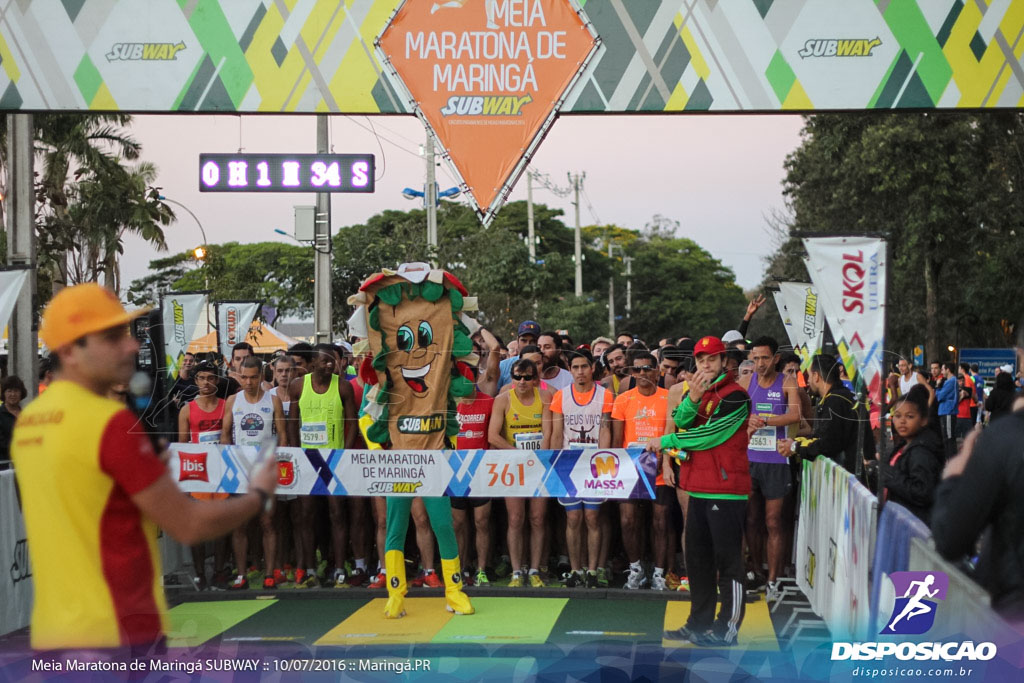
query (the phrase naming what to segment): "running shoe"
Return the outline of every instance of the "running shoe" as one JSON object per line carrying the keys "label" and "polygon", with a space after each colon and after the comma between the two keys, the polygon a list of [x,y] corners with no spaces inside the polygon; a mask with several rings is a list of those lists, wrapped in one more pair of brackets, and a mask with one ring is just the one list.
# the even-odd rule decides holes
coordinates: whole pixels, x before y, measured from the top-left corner
{"label": "running shoe", "polygon": [[678,576],[673,572],[670,571],[664,576],[666,584],[668,590],[678,590],[680,584],[680,580]]}
{"label": "running shoe", "polygon": [[498,565],[495,569],[495,575],[500,578],[503,578],[511,575],[513,570],[509,558],[503,555]]}
{"label": "running shoe", "polygon": [[201,591],[205,590],[208,586],[205,577],[201,576],[197,576],[193,578],[194,585],[197,591]]}
{"label": "running shoe", "polygon": [[243,575],[238,575],[236,578],[228,587],[231,590],[244,590],[248,589],[249,585],[248,579]]}
{"label": "running shoe", "polygon": [[306,576],[305,570],[300,568],[295,570],[293,578],[294,583],[296,588],[301,587],[301,585],[304,581]]}
{"label": "running shoe", "polygon": [[624,589],[637,590],[643,587],[646,583],[647,579],[642,567],[630,567],[629,573],[626,581],[624,585]]}
{"label": "running shoe", "polygon": [[335,569],[333,573],[332,584],[334,588],[348,588],[347,578],[344,571],[340,569]]}
{"label": "running shoe", "polygon": [[367,581],[368,577],[366,570],[362,568],[356,567],[348,574],[347,581],[348,585],[354,587],[360,587]]}
{"label": "running shoe", "polygon": [[408,580],[407,585],[411,588],[416,588],[423,587],[425,578],[425,570],[420,570],[412,579]]}
{"label": "running shoe", "polygon": [[655,574],[652,578],[651,583],[651,590],[663,591],[668,590],[667,582],[665,577],[659,574]]}
{"label": "running shoe", "polygon": [[368,587],[375,590],[378,589],[384,589],[387,585],[387,579],[385,571],[380,571],[377,575],[373,577]]}
{"label": "running shoe", "polygon": [[489,586],[490,582],[486,571],[484,568],[480,568],[477,573],[475,577],[475,585],[483,587]]}
{"label": "running shoe", "polygon": [[594,571],[589,571],[586,573],[585,582],[586,588],[598,588],[598,574]]}
{"label": "running shoe", "polygon": [[524,586],[522,574],[519,572],[515,572],[509,582],[508,585],[509,588],[520,588]]}
{"label": "running shoe", "polygon": [[262,573],[256,566],[250,566],[246,573],[246,577],[251,583],[256,583],[261,579]]}
{"label": "running shoe", "polygon": [[690,587],[688,577],[679,577],[679,584],[676,590],[683,592],[690,592]]}
{"label": "running shoe", "polygon": [[696,634],[685,625],[683,627],[673,630],[667,630],[663,632],[663,637],[668,640],[688,641],[693,642],[697,634]]}
{"label": "running shoe", "polygon": [[541,577],[539,573],[534,573],[529,575],[529,579],[531,587],[536,588],[542,588],[546,586],[545,582]]}
{"label": "running shoe", "polygon": [[444,588],[444,583],[435,571],[431,570],[426,572],[423,578],[423,585],[430,588]]}
{"label": "running shoe", "polygon": [[695,634],[691,641],[699,647],[712,648],[722,648],[734,646],[738,642],[734,640],[729,641],[710,630],[704,633]]}
{"label": "running shoe", "polygon": [[472,573],[468,571],[462,571],[462,582],[464,587],[470,587],[474,585],[474,581]]}
{"label": "running shoe", "polygon": [[603,567],[597,568],[597,581],[599,586],[605,588],[609,586],[610,571]]}
{"label": "running shoe", "polygon": [[287,575],[280,569],[275,569],[273,572],[273,577],[276,586],[280,586],[288,582]]}
{"label": "running shoe", "polygon": [[[298,570],[296,573],[296,582],[295,587],[300,589],[315,588],[319,586],[320,582],[316,574],[302,570]],[[300,572],[302,576],[301,581],[299,578]]]}
{"label": "running shoe", "polygon": [[778,580],[768,582],[766,592],[765,601],[769,602],[777,600],[781,597],[781,590],[778,583]]}
{"label": "running shoe", "polygon": [[582,587],[584,584],[584,578],[579,572],[573,571],[563,574],[563,581],[566,588],[571,588]]}
{"label": "running shoe", "polygon": [[263,581],[263,589],[268,590],[277,589],[277,584],[275,580],[272,576],[267,576]]}

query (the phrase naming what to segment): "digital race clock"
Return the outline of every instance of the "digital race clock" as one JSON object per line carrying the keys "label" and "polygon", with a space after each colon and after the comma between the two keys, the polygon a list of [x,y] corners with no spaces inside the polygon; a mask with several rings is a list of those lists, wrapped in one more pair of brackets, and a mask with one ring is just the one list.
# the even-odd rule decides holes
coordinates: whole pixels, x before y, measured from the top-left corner
{"label": "digital race clock", "polygon": [[199,162],[200,192],[305,192],[372,193],[375,188],[375,160],[373,154],[201,154]]}

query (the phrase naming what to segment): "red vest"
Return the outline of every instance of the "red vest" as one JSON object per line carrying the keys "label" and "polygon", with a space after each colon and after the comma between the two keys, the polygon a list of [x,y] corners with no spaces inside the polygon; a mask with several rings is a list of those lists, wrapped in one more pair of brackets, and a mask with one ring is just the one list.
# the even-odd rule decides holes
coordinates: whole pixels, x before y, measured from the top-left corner
{"label": "red vest", "polygon": [[[690,452],[688,458],[680,464],[678,487],[688,492],[714,494],[750,495],[751,483],[747,453],[748,441],[747,424],[744,420],[727,441],[711,449]],[[713,386],[703,396],[691,429],[706,424],[720,404],[722,398],[734,392],[740,392],[746,397],[746,392],[728,375],[718,384]],[[683,400],[689,400],[684,394]]]}

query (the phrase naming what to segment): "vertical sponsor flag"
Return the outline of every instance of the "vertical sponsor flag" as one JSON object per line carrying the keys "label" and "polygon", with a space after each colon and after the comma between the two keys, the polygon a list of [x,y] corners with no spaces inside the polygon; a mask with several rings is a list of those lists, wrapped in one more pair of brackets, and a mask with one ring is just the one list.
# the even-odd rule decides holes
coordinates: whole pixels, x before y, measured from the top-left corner
{"label": "vertical sponsor flag", "polygon": [[875,407],[880,406],[883,383],[883,358],[886,300],[886,241],[879,238],[863,236],[807,238],[802,240],[808,253],[807,268],[819,297],[819,302],[835,338],[838,351],[851,380],[864,383]]}
{"label": "vertical sponsor flag", "polygon": [[791,346],[795,349],[799,347],[799,342],[795,332],[791,314],[788,309],[786,301],[780,289],[779,291],[774,291],[773,296],[788,338]]}
{"label": "vertical sponsor flag", "polygon": [[7,326],[18,297],[30,271],[26,269],[0,270],[0,328]]}
{"label": "vertical sponsor flag", "polygon": [[230,359],[233,345],[246,340],[252,323],[261,306],[259,302],[241,301],[243,302],[219,302],[215,304],[216,308],[218,347],[222,356]]}
{"label": "vertical sponsor flag", "polygon": [[817,292],[813,284],[792,282],[780,282],[778,296],[783,301],[788,319],[787,330],[795,350],[801,359],[801,369],[806,370],[810,367],[811,359],[821,349],[824,335],[824,317]]}
{"label": "vertical sponsor flag", "polygon": [[385,65],[384,74],[411,105],[450,160],[466,194],[485,224],[491,220],[554,120],[565,97],[597,49],[600,40],[576,0],[533,0],[526,2],[491,0],[432,2],[401,2],[376,41],[380,61]]}
{"label": "vertical sponsor flag", "polygon": [[165,363],[170,380],[177,379],[180,364],[189,344],[196,336],[196,329],[204,314],[207,303],[207,292],[189,292],[168,294],[164,295],[161,299]]}

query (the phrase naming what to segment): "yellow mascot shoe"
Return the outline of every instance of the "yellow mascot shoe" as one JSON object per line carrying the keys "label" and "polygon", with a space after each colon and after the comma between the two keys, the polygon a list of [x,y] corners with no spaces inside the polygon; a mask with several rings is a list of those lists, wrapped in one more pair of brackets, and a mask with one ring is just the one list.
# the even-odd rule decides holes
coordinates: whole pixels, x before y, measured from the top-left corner
{"label": "yellow mascot shoe", "polygon": [[385,618],[397,619],[405,616],[404,599],[407,592],[404,555],[402,551],[393,550],[385,553],[385,567],[387,579],[387,588],[389,597],[385,607]]}
{"label": "yellow mascot shoe", "polygon": [[473,615],[475,611],[468,597],[463,591],[463,586],[460,561],[457,557],[450,560],[442,559],[442,570],[444,574],[446,606],[447,610],[458,615]]}

